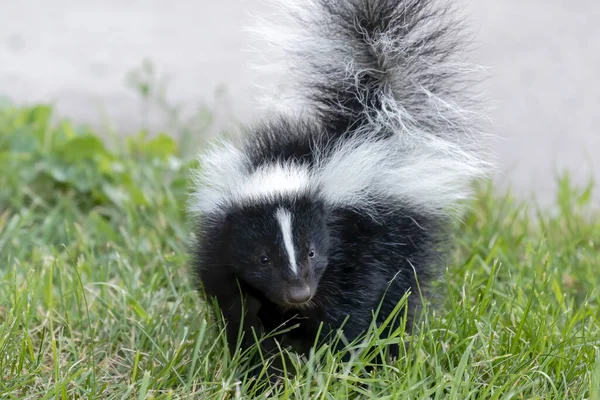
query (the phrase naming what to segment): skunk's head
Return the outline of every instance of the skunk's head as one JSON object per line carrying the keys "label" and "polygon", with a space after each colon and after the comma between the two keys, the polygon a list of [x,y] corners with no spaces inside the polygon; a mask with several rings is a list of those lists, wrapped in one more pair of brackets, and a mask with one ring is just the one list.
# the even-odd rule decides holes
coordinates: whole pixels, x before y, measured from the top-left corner
{"label": "skunk's head", "polygon": [[316,292],[319,281],[328,263],[329,239],[326,210],[321,202],[305,197],[287,201],[269,202],[259,202],[236,207],[228,212],[224,221],[221,247],[228,264],[242,281],[261,292],[268,299],[278,305],[297,307],[308,304]]}
{"label": "skunk's head", "polygon": [[253,147],[262,140],[252,140],[244,148],[226,142],[219,146],[215,146],[201,157],[202,168],[196,174],[196,189],[190,199],[188,211],[203,220],[198,251],[201,269],[224,268],[230,270],[244,283],[259,292],[275,304],[290,307],[307,306],[316,292],[321,277],[327,266],[330,240],[327,212],[329,208],[314,170],[308,163],[296,160],[270,159],[267,155],[269,149],[258,150]]}

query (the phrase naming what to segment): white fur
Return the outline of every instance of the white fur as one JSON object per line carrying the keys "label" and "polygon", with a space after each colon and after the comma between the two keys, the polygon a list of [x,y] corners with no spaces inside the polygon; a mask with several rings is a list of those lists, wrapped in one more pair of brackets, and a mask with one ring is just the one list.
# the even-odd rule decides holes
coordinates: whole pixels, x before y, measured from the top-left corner
{"label": "white fur", "polygon": [[232,204],[244,204],[250,202],[271,201],[282,196],[296,196],[311,189],[310,171],[306,167],[293,164],[266,164],[251,172],[250,164],[245,154],[232,143],[223,143],[219,146],[216,146],[200,157],[201,169],[194,174],[196,189],[192,195],[187,208],[192,215],[200,215],[226,211]]}
{"label": "white fur", "polygon": [[324,196],[329,203],[336,206],[352,206],[371,214],[381,200],[389,204],[389,199],[395,199],[399,205],[411,207],[420,211],[437,214],[443,214],[457,209],[457,202],[467,199],[470,193],[470,179],[481,174],[480,166],[477,160],[462,159],[463,153],[457,152],[456,157],[450,157],[434,142],[425,147],[412,148],[394,140],[371,140],[367,139],[345,142],[331,157],[322,161],[317,177]]}
{"label": "white fur", "polygon": [[364,135],[357,139],[345,142],[330,155],[321,157],[311,172],[307,167],[294,164],[267,164],[250,174],[244,155],[231,144],[212,151],[202,158],[204,168],[198,176],[198,186],[189,209],[196,214],[224,211],[232,204],[243,204],[249,201],[272,201],[281,196],[295,196],[310,191],[319,191],[326,201],[333,206],[355,207],[369,213],[373,212],[379,201],[394,199],[400,204],[431,213],[442,214],[450,211],[457,206],[457,202],[467,199],[470,193],[470,180],[482,174],[481,162],[462,151],[453,144],[434,138],[418,147],[411,147],[397,138],[386,140],[376,140]]}
{"label": "white fur", "polygon": [[308,168],[291,164],[267,164],[250,175],[240,187],[237,195],[241,200],[246,199],[272,198],[283,195],[296,195],[309,189],[310,185],[310,181]]}
{"label": "white fur", "polygon": [[[480,115],[471,109],[469,100],[458,90],[448,87],[433,93],[421,84],[434,75],[456,74],[463,77],[477,68],[461,61],[462,53],[441,58],[434,52],[426,52],[407,61],[403,57],[403,49],[429,45],[424,40],[437,24],[436,19],[430,19],[403,36],[384,34],[371,38],[370,42],[353,42],[335,33],[336,25],[331,24],[320,0],[268,0],[276,12],[271,16],[254,18],[260,23],[251,32],[259,34],[268,47],[259,50],[268,78],[282,85],[268,92],[260,102],[269,108],[312,112],[311,96],[318,87],[333,82],[344,82],[352,87],[368,66],[354,56],[368,49],[376,51],[386,72],[387,85],[382,85],[383,101],[379,109],[371,110],[369,122],[355,138],[344,143],[327,156],[317,148],[318,160],[313,170],[295,165],[269,165],[253,173],[249,172],[247,158],[230,144],[203,157],[204,165],[190,209],[196,213],[224,210],[228,204],[249,200],[272,200],[277,195],[296,195],[306,190],[319,190],[326,201],[335,206],[351,206],[372,213],[379,202],[391,200],[429,213],[442,214],[458,209],[459,202],[470,197],[472,181],[486,176],[491,168],[481,144],[485,136],[478,130]],[[382,131],[395,133],[391,139],[382,140],[375,137]],[[454,45],[454,37],[438,39]],[[416,3],[423,0],[403,0],[403,4]],[[271,78],[279,71],[282,79]]]}
{"label": "white fur", "polygon": [[297,266],[296,256],[293,238],[292,225],[292,214],[287,210],[283,208],[278,208],[276,212],[276,218],[279,224],[282,234],[284,242],[284,246],[288,255],[290,268],[295,275],[298,273]]}
{"label": "white fur", "polygon": [[[370,123],[359,140],[344,144],[330,160],[322,160],[318,178],[327,199],[336,204],[368,209],[374,205],[372,197],[380,195],[391,196],[426,211],[440,213],[456,207],[458,201],[470,197],[472,181],[487,176],[491,168],[482,145],[485,135],[478,129],[483,115],[473,110],[476,103],[458,88],[447,87],[436,95],[421,85],[432,75],[456,74],[461,80],[482,68],[464,61],[460,50],[447,57],[441,57],[435,52],[427,52],[407,61],[403,49],[428,46],[426,38],[441,25],[456,25],[439,11],[450,3],[443,0],[435,1],[425,12],[436,14],[436,18],[425,19],[406,35],[393,35],[388,32],[371,38],[370,42],[357,42],[336,34],[338,27],[330,21],[322,0],[264,0],[273,11],[270,15],[254,17],[257,23],[247,29],[266,45],[257,50],[264,61],[255,67],[279,85],[274,88],[266,88],[260,103],[271,109],[287,111],[291,108],[303,112],[311,110],[311,96],[319,86],[327,86],[329,82],[345,82],[349,85],[357,85],[361,76],[371,65],[361,65],[361,58],[356,56],[373,50],[378,53],[381,65],[387,72],[388,85],[381,87],[385,95],[381,109],[372,110]],[[378,132],[391,130],[397,134],[394,140],[387,142],[371,140]],[[446,37],[437,38],[442,48],[445,43],[450,47],[462,41],[449,31]],[[402,0],[401,8],[424,0]],[[379,0],[364,0],[359,4],[375,3]],[[280,80],[272,78],[279,70]]]}
{"label": "white fur", "polygon": [[249,173],[249,161],[244,153],[232,143],[222,141],[216,145],[213,145],[206,153],[200,156],[200,169],[194,172],[193,177],[195,189],[191,195],[188,204],[188,211],[193,215],[210,214],[220,209],[224,209],[230,205],[236,190],[243,182],[244,177]]}

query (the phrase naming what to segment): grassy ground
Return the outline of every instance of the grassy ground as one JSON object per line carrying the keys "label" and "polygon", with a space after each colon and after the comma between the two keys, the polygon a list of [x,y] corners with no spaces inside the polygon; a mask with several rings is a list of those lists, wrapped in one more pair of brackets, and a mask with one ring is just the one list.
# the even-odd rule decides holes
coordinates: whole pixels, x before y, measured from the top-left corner
{"label": "grassy ground", "polygon": [[[150,140],[139,135],[110,151],[92,132],[63,123],[49,125],[49,107],[14,108],[5,105],[0,114],[0,399],[83,398],[108,399],[178,398],[221,399],[246,397],[249,388],[242,378],[241,359],[227,360],[215,320],[190,283],[186,268],[186,226],[182,210],[185,200],[189,163],[172,140],[163,136]],[[494,196],[490,188],[480,189],[481,196],[457,230],[458,249],[447,270],[447,281],[439,284],[440,304],[428,310],[422,327],[412,339],[400,332],[393,340],[410,339],[411,344],[400,361],[379,367],[371,376],[363,371],[369,356],[383,344],[374,337],[356,345],[355,361],[343,366],[323,347],[302,364],[302,373],[279,388],[279,398],[520,399],[600,399],[600,321],[598,284],[600,280],[600,220],[585,210],[591,189],[577,190],[564,178],[561,183],[556,212],[537,212],[504,196]]]}

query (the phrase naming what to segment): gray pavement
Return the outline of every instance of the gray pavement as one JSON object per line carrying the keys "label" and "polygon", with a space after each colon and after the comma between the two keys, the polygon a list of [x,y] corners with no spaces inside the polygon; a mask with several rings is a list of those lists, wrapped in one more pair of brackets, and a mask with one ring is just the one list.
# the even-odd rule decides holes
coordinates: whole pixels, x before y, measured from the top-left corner
{"label": "gray pavement", "polygon": [[[169,100],[190,108],[202,100],[219,110],[218,126],[228,127],[234,117],[241,121],[251,119],[256,114],[252,98],[251,72],[247,68],[247,37],[240,31],[247,13],[266,8],[256,0],[0,0],[0,92],[20,102],[53,101],[62,115],[102,127],[105,119],[111,120],[114,128],[126,133],[133,131],[140,125],[143,107],[141,98],[124,84],[127,73],[139,66],[144,58],[150,58],[168,82]],[[584,183],[593,174],[600,178],[600,162],[596,155],[600,150],[600,0],[465,0],[465,9],[477,34],[477,48],[473,60],[489,66],[492,77],[485,85],[493,107],[491,113],[495,132],[501,139],[493,143],[500,167],[497,177],[498,182],[512,185],[519,196],[534,194],[543,205],[553,203],[556,171],[568,167],[577,182]],[[164,114],[151,113],[151,126],[158,129],[165,124]],[[215,89],[224,84],[228,88],[225,100],[215,98]]]}

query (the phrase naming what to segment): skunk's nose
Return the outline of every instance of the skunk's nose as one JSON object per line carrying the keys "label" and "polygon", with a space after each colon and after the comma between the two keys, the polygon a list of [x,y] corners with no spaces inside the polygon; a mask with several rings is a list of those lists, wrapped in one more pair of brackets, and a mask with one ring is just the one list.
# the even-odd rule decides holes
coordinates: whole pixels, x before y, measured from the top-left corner
{"label": "skunk's nose", "polygon": [[287,300],[291,303],[298,304],[306,302],[312,297],[311,288],[307,285],[299,286],[290,288],[287,295]]}

